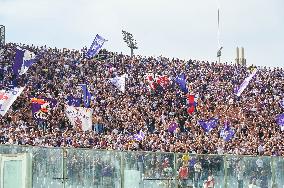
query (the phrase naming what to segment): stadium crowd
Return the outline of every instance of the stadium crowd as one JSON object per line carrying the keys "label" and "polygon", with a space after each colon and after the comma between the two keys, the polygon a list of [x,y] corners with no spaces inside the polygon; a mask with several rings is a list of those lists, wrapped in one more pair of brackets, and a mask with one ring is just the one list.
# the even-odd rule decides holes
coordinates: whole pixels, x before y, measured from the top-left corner
{"label": "stadium crowd", "polygon": [[[13,73],[12,69],[17,44],[7,43],[0,58],[0,90],[13,86],[25,86],[23,93],[19,96],[5,116],[0,116],[0,144],[11,144],[56,147],[76,147],[115,150],[129,150],[183,152],[202,154],[224,154],[284,156],[284,136],[274,117],[284,112],[278,102],[284,98],[284,68],[258,67],[257,73],[240,97],[235,96],[234,91],[250,73],[251,69],[243,65],[211,63],[206,61],[171,59],[163,57],[144,57],[137,55],[132,57],[104,50],[100,51],[99,56],[90,60],[85,58],[86,47],[79,51],[73,50],[31,46],[20,44],[21,47],[28,49],[38,55],[37,62],[32,65],[26,74],[16,77]],[[82,96],[82,90],[77,87],[80,83],[87,83],[92,97],[90,106],[94,109],[93,118],[93,130],[85,132],[76,127],[72,126],[65,113],[65,107],[67,96],[71,94],[78,97]],[[58,102],[56,107],[51,109],[47,119],[41,122],[36,121],[32,115],[30,97],[47,97],[56,99]],[[195,96],[196,102],[195,110],[192,114],[187,112],[187,95],[181,91],[175,81],[176,76],[186,73],[188,92]],[[171,82],[165,86],[155,84],[155,89],[151,90],[145,77],[147,73],[167,76]],[[205,132],[198,123],[199,120],[212,118],[213,116],[219,119],[218,126],[209,133]],[[110,83],[108,79],[123,74],[127,74],[125,94]],[[224,141],[219,134],[227,121],[235,132],[233,138],[228,141]],[[132,135],[138,133],[141,130],[146,134],[142,141],[134,141]],[[179,126],[172,132],[167,129],[173,121]]]}

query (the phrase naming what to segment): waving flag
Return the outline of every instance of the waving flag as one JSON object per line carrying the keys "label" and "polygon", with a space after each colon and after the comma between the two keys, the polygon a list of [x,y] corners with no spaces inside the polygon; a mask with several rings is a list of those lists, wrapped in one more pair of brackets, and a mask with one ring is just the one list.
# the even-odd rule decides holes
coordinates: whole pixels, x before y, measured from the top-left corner
{"label": "waving flag", "polygon": [[83,99],[85,107],[88,108],[90,105],[91,98],[91,94],[89,92],[86,84],[78,84],[82,87],[83,93]]}
{"label": "waving flag", "polygon": [[145,135],[141,129],[139,132],[139,133],[134,135],[134,139],[138,141],[142,141],[145,136]]}
{"label": "waving flag", "polygon": [[150,90],[156,90],[155,75],[152,73],[147,73],[146,75],[146,79],[145,77],[147,83],[148,83]]}
{"label": "waving flag", "polygon": [[239,88],[240,89],[237,89],[235,94],[239,97],[248,85],[251,79],[256,75],[257,71],[257,69],[254,69],[252,73],[246,78]]}
{"label": "waving flag", "polygon": [[180,88],[184,93],[188,93],[188,90],[186,84],[186,77],[184,73],[182,74],[176,78],[176,82]]}
{"label": "waving flag", "polygon": [[54,108],[56,106],[57,102],[55,99],[49,98],[43,98],[45,99],[37,98],[31,98],[32,112],[34,118],[39,121],[44,120],[46,120],[49,112],[51,108]]}
{"label": "waving flag", "polygon": [[84,131],[91,130],[92,128],[92,119],[93,109],[89,108],[79,107],[77,107],[66,105],[66,107],[65,111],[66,115],[73,126],[74,127],[78,128]]}
{"label": "waving flag", "polygon": [[164,88],[166,88],[169,84],[170,83],[169,78],[165,75],[163,76],[157,76],[156,78],[156,82]]}
{"label": "waving flag", "polygon": [[26,73],[31,65],[35,62],[35,55],[32,51],[31,53],[29,50],[18,49],[17,47],[16,51],[15,60],[13,67],[13,70],[14,74],[18,76],[18,75],[22,75]]}
{"label": "waving flag", "polygon": [[124,93],[125,91],[125,80],[127,75],[125,74],[121,76],[117,76],[113,78],[110,78],[110,82],[117,87],[120,91]]}
{"label": "waving flag", "polygon": [[7,90],[0,90],[0,113],[3,117],[17,98],[22,92],[24,89],[24,87],[15,87],[15,88]]}
{"label": "waving flag", "polygon": [[284,108],[284,99],[283,99],[279,101],[280,106],[283,108]]}
{"label": "waving flag", "polygon": [[175,122],[173,122],[169,125],[168,130],[168,131],[172,133],[178,128],[178,124]]}
{"label": "waving flag", "polygon": [[277,123],[280,127],[281,131],[284,131],[284,113],[282,114],[281,114],[276,117],[276,121]]}
{"label": "waving flag", "polygon": [[187,111],[190,115],[191,114],[195,111],[195,107],[197,103],[195,101],[195,95],[189,95],[188,93],[187,97],[187,101],[188,105]]}
{"label": "waving flag", "polygon": [[77,98],[70,95],[67,97],[67,103],[69,106],[80,107],[81,103],[81,98]]}
{"label": "waving flag", "polygon": [[220,137],[222,137],[226,142],[233,138],[233,137],[235,133],[235,131],[229,127],[227,123],[225,123],[224,127],[221,131],[220,133]]}
{"label": "waving flag", "polygon": [[213,129],[217,127],[218,122],[218,118],[211,118],[207,121],[203,120],[200,120],[198,121],[200,125],[204,130],[207,134],[208,133],[213,130]]}
{"label": "waving flag", "polygon": [[92,58],[96,55],[97,55],[102,46],[103,46],[104,42],[108,41],[102,37],[101,36],[97,34],[91,46],[87,52],[86,55],[86,57],[91,59]]}

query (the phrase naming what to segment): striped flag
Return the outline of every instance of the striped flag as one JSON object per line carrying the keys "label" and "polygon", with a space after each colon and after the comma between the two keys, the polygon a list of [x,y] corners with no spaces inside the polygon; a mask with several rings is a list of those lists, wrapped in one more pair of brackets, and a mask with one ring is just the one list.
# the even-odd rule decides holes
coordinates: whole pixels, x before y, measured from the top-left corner
{"label": "striped flag", "polygon": [[243,82],[239,88],[237,89],[235,94],[239,97],[248,85],[250,81],[256,74],[257,73],[257,69],[255,69]]}
{"label": "striped flag", "polygon": [[101,36],[97,34],[91,46],[87,52],[86,55],[86,57],[90,59],[92,58],[99,53],[100,50],[104,43],[104,42],[108,41],[102,37]]}

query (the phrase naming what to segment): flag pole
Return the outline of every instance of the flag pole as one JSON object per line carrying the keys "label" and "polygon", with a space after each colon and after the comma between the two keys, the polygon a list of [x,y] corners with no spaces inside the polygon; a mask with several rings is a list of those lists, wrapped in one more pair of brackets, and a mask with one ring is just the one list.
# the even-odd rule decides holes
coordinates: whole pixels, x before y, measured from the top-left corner
{"label": "flag pole", "polygon": [[217,34],[218,48],[220,48],[221,47],[220,42],[220,15],[219,6],[218,4],[217,17],[217,23],[218,25],[217,30]]}
{"label": "flag pole", "polygon": [[219,65],[221,62],[221,51],[223,47],[221,47],[220,40],[220,7],[219,0],[216,0],[217,6],[217,37],[218,49],[217,53],[218,61]]}

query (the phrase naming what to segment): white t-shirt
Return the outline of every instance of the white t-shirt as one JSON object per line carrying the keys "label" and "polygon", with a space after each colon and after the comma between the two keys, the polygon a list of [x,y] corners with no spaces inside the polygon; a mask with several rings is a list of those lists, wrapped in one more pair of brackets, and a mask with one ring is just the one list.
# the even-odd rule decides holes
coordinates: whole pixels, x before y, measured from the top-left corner
{"label": "white t-shirt", "polygon": [[259,158],[256,162],[256,163],[259,168],[263,168],[263,161]]}
{"label": "white t-shirt", "polygon": [[200,172],[202,168],[200,163],[196,163],[194,166],[195,173],[196,172]]}

